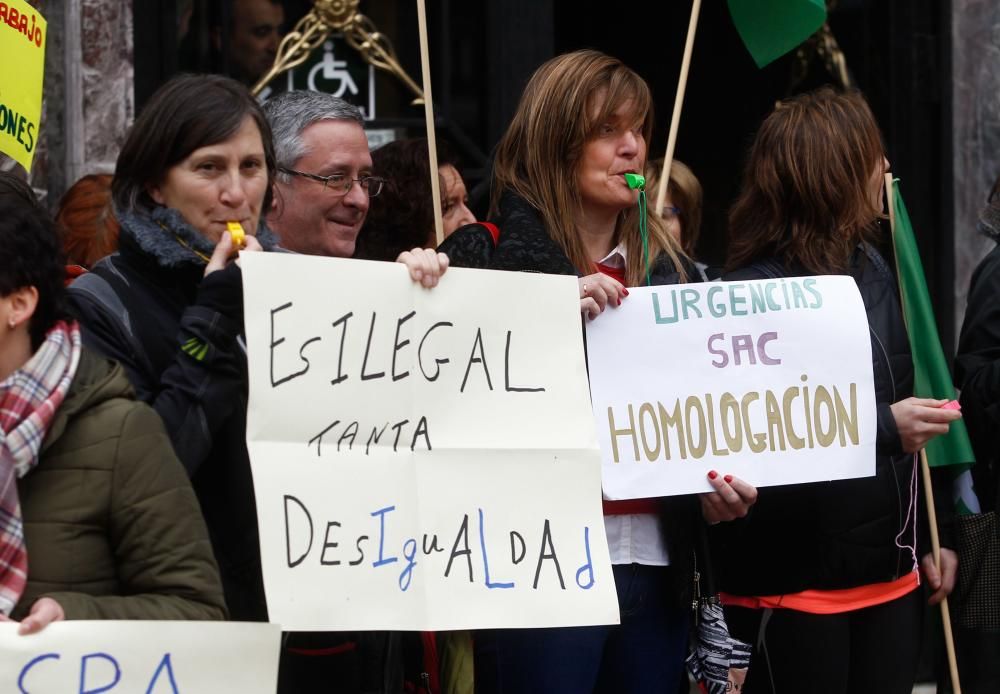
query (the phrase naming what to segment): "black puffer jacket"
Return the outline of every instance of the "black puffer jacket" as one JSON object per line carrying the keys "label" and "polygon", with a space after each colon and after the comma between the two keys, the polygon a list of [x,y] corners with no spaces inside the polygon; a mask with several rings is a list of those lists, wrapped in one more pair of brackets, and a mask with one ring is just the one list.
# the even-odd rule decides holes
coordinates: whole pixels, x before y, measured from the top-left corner
{"label": "black puffer jacket", "polygon": [[[267,621],[261,573],[254,493],[245,438],[247,395],[246,355],[240,338],[243,328],[242,283],[240,269],[234,264],[203,278],[206,256],[213,248],[174,211],[158,207],[152,216],[136,213],[119,215],[122,226],[119,252],[97,263],[92,272],[78,278],[69,289],[71,306],[82,327],[85,344],[122,364],[140,399],[150,404],[163,419],[176,452],[190,476],[205,516],[233,620]],[[256,235],[266,249],[273,246],[273,238],[264,230]]]}
{"label": "black puffer jacket", "polygon": [[[447,254],[453,266],[487,269],[569,275],[579,274],[559,245],[549,236],[537,211],[519,196],[509,192],[503,195],[499,207],[499,217],[493,221],[501,232],[495,245],[489,230],[479,224],[467,225],[458,229],[442,243],[438,250]],[[666,497],[661,503],[661,524],[669,544],[669,552],[675,583],[672,592],[677,598],[677,605],[689,604],[693,584],[695,539],[702,521],[697,497],[693,496]],[[655,260],[650,271],[650,285],[666,285],[680,283],[680,273],[665,253]],[[697,281],[699,275],[695,266],[691,264],[684,268],[688,281]]]}
{"label": "black puffer jacket", "polygon": [[[902,545],[912,540],[913,525],[905,527],[914,470],[913,455],[904,453],[890,405],[912,395],[913,373],[911,354],[893,274],[875,248],[858,248],[851,258],[850,271],[857,284],[866,309],[871,338],[878,423],[876,443],[876,473],[874,477],[808,484],[760,488],[758,501],[746,519],[713,527],[714,558],[718,566],[720,590],[734,594],[756,596],[792,593],[808,589],[838,589],[894,580],[911,571],[913,562],[910,553],[896,546],[897,535]],[[809,275],[807,271],[771,259],[725,275],[725,281],[737,281]],[[922,497],[916,499],[917,509],[924,509]]]}

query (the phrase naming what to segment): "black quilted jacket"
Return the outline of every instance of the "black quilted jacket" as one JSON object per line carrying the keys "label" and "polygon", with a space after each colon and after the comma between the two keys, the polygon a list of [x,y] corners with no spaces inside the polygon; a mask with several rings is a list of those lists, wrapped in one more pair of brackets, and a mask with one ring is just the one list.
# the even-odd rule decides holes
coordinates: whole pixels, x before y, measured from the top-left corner
{"label": "black quilted jacket", "polygon": [[[758,501],[746,519],[713,527],[713,554],[719,573],[719,589],[733,594],[755,596],[785,594],[810,589],[839,589],[895,580],[911,570],[913,562],[910,552],[897,547],[896,536],[901,534],[900,544],[912,542],[913,526],[905,524],[914,469],[912,455],[904,453],[889,405],[912,395],[913,373],[911,354],[893,274],[875,248],[859,249],[853,255],[850,269],[860,291],[866,310],[870,329],[877,408],[876,474],[871,478],[760,488]],[[807,271],[772,260],[727,274],[724,280],[745,280],[808,275]],[[946,490],[937,490],[939,524],[950,519],[950,493]],[[916,506],[922,517],[925,506],[921,493],[917,495]]]}

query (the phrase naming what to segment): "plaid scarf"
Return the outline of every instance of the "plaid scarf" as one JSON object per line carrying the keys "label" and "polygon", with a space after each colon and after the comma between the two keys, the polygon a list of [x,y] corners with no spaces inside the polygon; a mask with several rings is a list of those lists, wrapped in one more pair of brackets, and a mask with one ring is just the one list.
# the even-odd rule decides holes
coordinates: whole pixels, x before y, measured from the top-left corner
{"label": "plaid scarf", "polygon": [[16,480],[25,476],[37,463],[42,443],[56,412],[64,400],[77,369],[81,352],[80,330],[77,324],[59,321],[48,333],[43,344],[23,366],[0,383],[0,611],[9,616],[24,591],[27,577],[27,556]]}

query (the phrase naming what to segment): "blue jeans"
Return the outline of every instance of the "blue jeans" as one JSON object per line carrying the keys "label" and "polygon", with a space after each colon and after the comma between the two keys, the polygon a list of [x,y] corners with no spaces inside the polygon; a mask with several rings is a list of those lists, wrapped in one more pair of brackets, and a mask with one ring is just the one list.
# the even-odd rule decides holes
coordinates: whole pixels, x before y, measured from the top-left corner
{"label": "blue jeans", "polygon": [[670,568],[633,564],[613,566],[622,624],[585,627],[480,631],[475,636],[476,694],[589,694],[593,692],[640,694],[657,692],[676,694],[684,664],[690,618],[690,610],[676,604],[679,600],[668,592]]}

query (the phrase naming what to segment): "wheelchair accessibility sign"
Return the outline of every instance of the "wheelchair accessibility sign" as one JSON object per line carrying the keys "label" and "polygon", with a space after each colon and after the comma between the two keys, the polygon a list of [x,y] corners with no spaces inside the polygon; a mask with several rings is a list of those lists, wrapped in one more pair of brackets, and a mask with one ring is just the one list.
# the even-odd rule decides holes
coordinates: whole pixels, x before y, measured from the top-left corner
{"label": "wheelchair accessibility sign", "polygon": [[264,100],[278,91],[307,90],[328,93],[352,103],[359,108],[365,121],[373,121],[376,117],[375,67],[367,63],[343,41],[342,35],[332,35],[323,45],[321,51],[314,52],[306,62],[290,70],[283,76],[271,82],[261,95]]}

